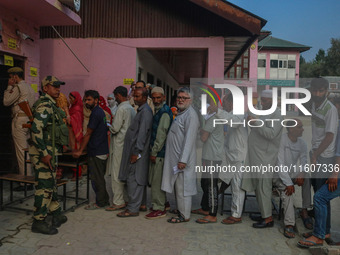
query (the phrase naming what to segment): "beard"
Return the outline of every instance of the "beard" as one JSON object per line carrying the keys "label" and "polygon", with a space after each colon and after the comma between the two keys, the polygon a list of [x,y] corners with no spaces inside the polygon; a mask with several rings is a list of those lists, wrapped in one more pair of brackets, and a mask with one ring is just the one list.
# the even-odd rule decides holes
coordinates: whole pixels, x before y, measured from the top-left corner
{"label": "beard", "polygon": [[86,108],[90,110],[92,110],[93,109],[95,105],[93,104],[94,105],[86,104],[85,103]]}
{"label": "beard", "polygon": [[313,102],[317,103],[321,103],[325,100],[326,96],[321,97],[315,96],[311,96]]}

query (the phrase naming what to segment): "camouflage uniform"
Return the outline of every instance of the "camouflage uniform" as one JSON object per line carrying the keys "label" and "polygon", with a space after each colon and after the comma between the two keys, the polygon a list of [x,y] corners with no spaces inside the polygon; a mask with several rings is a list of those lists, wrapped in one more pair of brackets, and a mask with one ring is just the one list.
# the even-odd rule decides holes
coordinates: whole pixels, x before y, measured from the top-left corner
{"label": "camouflage uniform", "polygon": [[[61,209],[58,200],[56,182],[56,172],[51,170],[48,166],[41,161],[41,158],[48,155],[53,155],[52,140],[52,133],[53,113],[55,116],[55,122],[62,121],[58,119],[60,115],[56,114],[55,110],[56,106],[54,106],[56,103],[54,99],[47,94],[43,94],[33,107],[33,112],[34,120],[31,129],[31,140],[29,149],[29,153],[34,167],[36,184],[35,189],[36,189],[34,207],[35,207],[34,214],[34,218],[37,220],[43,220],[47,217],[48,209],[53,215],[57,215],[61,213]],[[55,151],[54,155],[59,155],[62,151],[62,147],[56,139]],[[52,167],[54,169],[53,164]]]}

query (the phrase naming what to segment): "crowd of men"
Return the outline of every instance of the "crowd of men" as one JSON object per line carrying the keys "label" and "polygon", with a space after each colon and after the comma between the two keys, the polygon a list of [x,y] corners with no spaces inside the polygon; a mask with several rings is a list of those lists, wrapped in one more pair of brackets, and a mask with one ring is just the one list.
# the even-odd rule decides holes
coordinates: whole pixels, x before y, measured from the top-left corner
{"label": "crowd of men", "polygon": [[[86,206],[85,210],[94,210],[103,208],[107,211],[119,211],[118,217],[137,217],[140,211],[146,211],[146,187],[151,185],[151,201],[152,207],[145,217],[150,220],[165,217],[168,209],[167,193],[174,193],[176,202],[176,216],[167,219],[169,223],[189,222],[191,213],[203,215],[196,222],[202,224],[217,223],[218,194],[230,185],[232,194],[231,215],[221,222],[226,225],[241,223],[244,201],[247,192],[255,192],[261,215],[251,218],[255,221],[253,228],[268,228],[274,225],[272,214],[272,198],[273,188],[278,191],[283,202],[284,218],[284,235],[288,238],[294,238],[295,212],[292,196],[295,191],[295,185],[302,186],[302,207],[300,214],[306,228],[314,231],[303,234],[305,238],[297,243],[301,248],[322,245],[323,241],[331,242],[330,235],[330,200],[340,195],[338,184],[338,175],[340,160],[339,116],[340,108],[340,101],[330,102],[327,98],[328,81],[322,78],[314,78],[311,83],[312,105],[312,149],[309,154],[310,164],[308,163],[307,146],[302,136],[304,130],[302,120],[294,119],[287,123],[289,127],[283,128],[280,121],[271,122],[259,127],[242,125],[244,120],[256,122],[267,119],[283,120],[279,108],[269,115],[263,116],[254,116],[250,113],[245,116],[233,114],[233,98],[231,93],[224,95],[222,108],[218,108],[211,97],[206,115],[201,115],[193,105],[193,91],[186,87],[180,88],[177,92],[176,105],[178,112],[175,118],[170,107],[166,104],[164,90],[160,87],[147,88],[144,81],[139,81],[131,87],[130,94],[126,86],[117,86],[107,99],[112,110],[109,116],[98,92],[94,90],[86,90],[83,100],[85,108],[90,111],[88,121],[76,146],[71,148],[76,159],[86,151],[90,179],[96,200]],[[19,68],[11,68],[9,72],[10,80],[4,95],[4,104],[8,106],[12,105],[13,115],[12,135],[15,142],[20,171],[22,172],[22,149],[26,145],[18,146],[18,139],[26,140],[29,130],[31,134],[29,152],[36,178],[35,209],[32,231],[45,234],[56,234],[59,226],[67,221],[59,206],[55,184],[56,155],[62,152],[63,145],[67,145],[63,138],[65,127],[73,131],[74,120],[67,121],[68,111],[63,111],[57,107],[56,101],[60,95],[60,85],[66,84],[53,76],[47,76],[42,81],[40,98],[35,102],[31,98],[30,86],[23,81],[23,71]],[[197,149],[202,144],[202,167],[221,165],[225,162],[238,170],[226,175],[217,172],[205,171],[201,172],[201,187],[203,191],[201,208],[192,210],[192,196],[197,195]],[[263,174],[259,172],[243,173],[239,170],[244,166],[262,166],[264,165],[293,167],[296,171]],[[17,104],[23,100],[27,100],[32,108],[34,118],[30,130],[22,128],[20,124],[29,121]],[[261,94],[261,109],[266,110],[271,109],[273,94],[271,90],[264,90]],[[215,125],[215,119],[224,119],[237,124],[230,126]],[[327,171],[309,171],[319,163]],[[47,224],[46,220],[47,213],[51,213],[53,217],[52,225]],[[73,105],[77,97],[72,91],[70,98]],[[106,190],[106,182],[109,178],[111,190]],[[315,221],[309,216],[312,206]],[[311,185],[314,190],[313,205],[311,194]],[[113,194],[112,202],[108,193]],[[222,182],[220,190],[218,186]]]}

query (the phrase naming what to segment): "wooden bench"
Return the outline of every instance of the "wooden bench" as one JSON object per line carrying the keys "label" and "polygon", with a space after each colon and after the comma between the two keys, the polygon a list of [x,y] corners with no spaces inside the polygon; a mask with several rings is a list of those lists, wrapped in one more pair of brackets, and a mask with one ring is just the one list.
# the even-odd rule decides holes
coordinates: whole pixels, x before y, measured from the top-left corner
{"label": "wooden bench", "polygon": [[[35,180],[34,176],[28,176],[17,174],[8,174],[4,175],[0,175],[0,210],[4,210],[6,208],[5,207],[14,209],[23,210],[27,213],[34,211],[30,209],[26,209],[18,207],[10,206],[10,205],[15,203],[17,202],[21,202],[21,203],[26,199],[34,195],[35,194],[32,194],[28,196],[27,193],[27,185],[29,184],[33,185],[36,183]],[[24,197],[16,200],[13,200],[13,183],[24,183],[25,190],[24,191]],[[3,181],[9,181],[10,183],[10,202],[4,204],[3,197],[4,192],[3,189]],[[57,180],[57,187],[63,186],[63,194],[62,196],[63,200],[63,210],[66,210],[66,184],[69,182],[66,180]]]}

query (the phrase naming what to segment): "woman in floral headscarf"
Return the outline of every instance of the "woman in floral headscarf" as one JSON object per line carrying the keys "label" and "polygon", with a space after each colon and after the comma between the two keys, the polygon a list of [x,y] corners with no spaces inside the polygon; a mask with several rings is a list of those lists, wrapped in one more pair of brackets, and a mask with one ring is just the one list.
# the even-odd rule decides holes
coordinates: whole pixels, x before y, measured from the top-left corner
{"label": "woman in floral headscarf", "polygon": [[107,120],[108,123],[111,123],[112,121],[112,114],[110,109],[107,105],[105,100],[103,96],[100,96],[99,101],[99,106],[104,110]]}
{"label": "woman in floral headscarf", "polygon": [[72,150],[75,149],[79,149],[80,144],[83,138],[83,122],[84,118],[83,109],[83,104],[82,99],[79,93],[75,91],[74,91],[69,94],[69,98],[71,105],[70,110],[69,108],[70,120],[70,124],[72,132],[70,138],[70,145]]}
{"label": "woman in floral headscarf", "polygon": [[[83,108],[83,102],[81,97],[79,93],[75,91],[74,91],[69,94],[69,99],[71,106],[69,110],[70,117],[69,138],[70,142],[70,146],[72,150],[77,149],[79,149],[81,142],[83,138],[83,123],[84,119]],[[73,168],[73,178],[75,181],[77,169]],[[78,176],[81,177],[81,166],[79,166],[78,172]]]}

